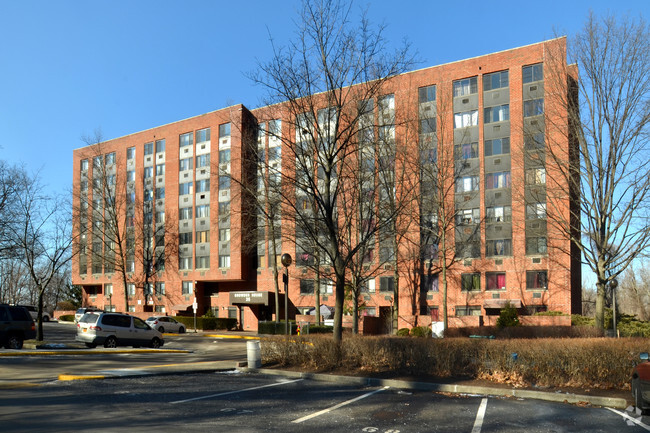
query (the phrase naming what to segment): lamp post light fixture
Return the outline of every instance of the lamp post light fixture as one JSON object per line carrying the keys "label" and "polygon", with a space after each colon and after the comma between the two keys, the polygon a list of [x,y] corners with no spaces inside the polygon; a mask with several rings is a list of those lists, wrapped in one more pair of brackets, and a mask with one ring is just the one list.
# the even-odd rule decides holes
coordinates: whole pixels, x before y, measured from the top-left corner
{"label": "lamp post light fixture", "polygon": [[290,254],[286,253],[281,256],[281,262],[285,269],[285,273],[283,277],[285,296],[285,334],[289,336],[288,313],[288,281],[289,277],[288,272],[288,268],[292,263],[292,258]]}

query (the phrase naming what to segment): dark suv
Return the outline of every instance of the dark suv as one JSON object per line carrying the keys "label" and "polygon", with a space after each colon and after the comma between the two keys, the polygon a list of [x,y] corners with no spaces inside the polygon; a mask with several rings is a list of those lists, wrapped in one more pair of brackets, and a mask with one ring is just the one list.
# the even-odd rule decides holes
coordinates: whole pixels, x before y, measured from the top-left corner
{"label": "dark suv", "polygon": [[0,344],[9,349],[22,349],[24,340],[33,339],[36,337],[36,333],[35,324],[29,312],[26,308],[18,306],[12,306],[5,304],[0,304]]}

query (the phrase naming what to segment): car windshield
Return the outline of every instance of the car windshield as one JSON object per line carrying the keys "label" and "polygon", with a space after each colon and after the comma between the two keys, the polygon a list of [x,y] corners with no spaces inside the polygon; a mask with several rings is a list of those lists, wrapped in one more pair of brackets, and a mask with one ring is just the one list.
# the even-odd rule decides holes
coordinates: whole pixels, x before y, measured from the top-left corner
{"label": "car windshield", "polygon": [[79,322],[84,323],[96,323],[99,316],[99,315],[92,313],[86,313],[79,321]]}
{"label": "car windshield", "polygon": [[153,321],[157,320],[157,317],[153,316],[154,317],[149,317],[149,318],[145,320],[147,321]]}

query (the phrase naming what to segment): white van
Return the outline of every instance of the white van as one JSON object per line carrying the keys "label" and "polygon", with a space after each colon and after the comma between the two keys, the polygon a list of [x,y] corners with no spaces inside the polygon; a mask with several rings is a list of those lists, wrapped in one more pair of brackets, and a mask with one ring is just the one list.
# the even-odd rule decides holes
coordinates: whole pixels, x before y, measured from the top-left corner
{"label": "white van", "polygon": [[77,331],[76,340],[85,343],[87,347],[95,347],[98,345],[102,345],[107,348],[113,348],[119,346],[131,346],[136,347],[145,346],[155,348],[163,347],[164,341],[162,334],[149,326],[146,322],[139,318],[119,313],[87,313],[81,318],[77,324]]}

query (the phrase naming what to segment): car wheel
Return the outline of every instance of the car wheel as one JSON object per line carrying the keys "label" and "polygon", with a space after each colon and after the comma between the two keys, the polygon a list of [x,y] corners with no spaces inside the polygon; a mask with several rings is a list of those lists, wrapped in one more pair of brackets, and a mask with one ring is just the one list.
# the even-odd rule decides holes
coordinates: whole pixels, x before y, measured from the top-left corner
{"label": "car wheel", "polygon": [[162,344],[161,343],[160,339],[156,338],[153,338],[151,342],[151,347],[156,349],[161,347]]}
{"label": "car wheel", "polygon": [[160,326],[158,329],[158,330],[160,333],[164,333],[165,330],[163,326]]}
{"label": "car wheel", "polygon": [[42,317],[43,322],[49,322],[50,319],[49,316],[46,315]]}
{"label": "car wheel", "polygon": [[96,344],[95,343],[91,343],[87,342],[86,344],[85,342],[86,347],[91,348],[95,348],[96,346]]}
{"label": "car wheel", "polygon": [[105,348],[113,348],[117,347],[117,341],[115,337],[111,336],[112,337],[109,337],[105,340],[104,345]]}
{"label": "car wheel", "polygon": [[181,326],[182,327],[180,327],[178,332],[181,334],[185,333],[185,328]]}
{"label": "car wheel", "polygon": [[19,335],[13,334],[11,335],[10,335],[5,346],[8,349],[22,349],[23,345],[23,339]]}

